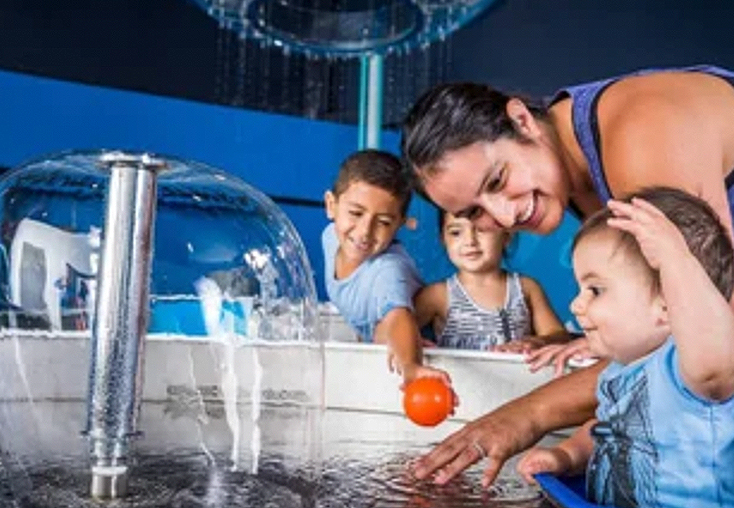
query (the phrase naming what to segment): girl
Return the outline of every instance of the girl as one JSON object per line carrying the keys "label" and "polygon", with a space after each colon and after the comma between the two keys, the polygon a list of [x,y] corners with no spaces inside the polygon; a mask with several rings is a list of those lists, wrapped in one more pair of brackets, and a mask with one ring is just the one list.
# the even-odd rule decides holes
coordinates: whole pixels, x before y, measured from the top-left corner
{"label": "girl", "polygon": [[439,211],[439,226],[442,241],[446,248],[448,257],[459,271],[448,279],[423,287],[415,296],[415,308],[419,326],[431,325],[438,346],[465,349],[477,349],[486,350],[513,340],[524,339],[531,335],[566,336],[565,330],[550,306],[541,286],[532,279],[503,269],[501,265],[504,250],[510,237],[507,232],[480,230],[469,219],[457,217],[444,211]]}

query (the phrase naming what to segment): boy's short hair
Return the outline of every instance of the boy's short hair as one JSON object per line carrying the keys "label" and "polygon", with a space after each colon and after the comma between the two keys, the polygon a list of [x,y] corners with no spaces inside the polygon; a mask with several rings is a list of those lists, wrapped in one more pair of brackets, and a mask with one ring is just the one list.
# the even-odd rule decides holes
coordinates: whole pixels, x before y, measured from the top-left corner
{"label": "boy's short hair", "polygon": [[[730,237],[713,208],[704,200],[678,189],[666,187],[648,187],[628,195],[620,200],[631,203],[632,198],[641,198],[657,208],[681,231],[689,249],[703,267],[712,281],[727,300],[731,297],[734,286],[734,251]],[[619,234],[619,247],[632,254],[638,256],[644,261],[644,257],[634,236],[628,232],[612,228],[607,225],[607,220],[614,216],[609,208],[605,207],[592,215],[582,224],[574,239],[572,247],[572,252],[581,240],[593,232],[606,228],[613,229]],[[658,292],[660,288],[659,273],[650,267],[654,288]]]}
{"label": "boy's short hair", "polygon": [[412,191],[412,184],[408,174],[403,171],[400,159],[388,152],[372,149],[366,149],[354,153],[345,159],[341,165],[338,176],[333,186],[332,192],[338,197],[352,184],[356,182],[363,182],[387,191],[399,200],[402,216],[406,215],[410,203]]}

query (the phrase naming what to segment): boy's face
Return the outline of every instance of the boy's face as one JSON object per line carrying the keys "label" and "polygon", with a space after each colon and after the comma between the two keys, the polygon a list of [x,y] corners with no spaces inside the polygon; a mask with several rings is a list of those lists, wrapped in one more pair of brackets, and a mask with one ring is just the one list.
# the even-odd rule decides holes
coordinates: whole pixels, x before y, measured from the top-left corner
{"label": "boy's face", "polygon": [[573,254],[573,269],[580,291],[571,304],[571,309],[589,341],[589,346],[596,355],[626,364],[647,354],[662,344],[670,332],[665,304],[661,295],[653,293],[651,276],[643,260],[631,255],[619,246],[619,234],[609,229],[602,229],[587,236],[579,242]]}
{"label": "boy's face", "polygon": [[442,233],[443,240],[450,260],[459,270],[471,273],[477,273],[495,270],[499,268],[507,236],[507,232],[491,230],[481,230],[467,218],[462,218],[446,213]]}
{"label": "boy's face", "polygon": [[404,221],[399,200],[388,191],[361,181],[357,181],[350,184],[346,190],[338,197],[328,190],[325,196],[327,215],[334,223],[339,246],[338,255],[351,266],[355,266],[385,250],[390,244]]}

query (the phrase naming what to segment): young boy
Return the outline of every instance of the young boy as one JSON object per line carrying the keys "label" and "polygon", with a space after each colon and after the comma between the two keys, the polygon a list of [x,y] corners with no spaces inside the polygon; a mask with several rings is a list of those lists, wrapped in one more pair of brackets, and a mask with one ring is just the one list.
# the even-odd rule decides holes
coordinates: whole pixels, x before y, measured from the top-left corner
{"label": "young boy", "polygon": [[590,217],[579,230],[573,245],[573,269],[581,290],[570,306],[596,355],[613,360],[599,378],[597,418],[582,426],[573,436],[552,448],[536,448],[528,452],[518,464],[518,470],[530,482],[534,473],[574,474],[586,470],[587,496],[597,504],[620,506],[675,507],[687,506],[706,507],[734,506],[734,316],[729,305],[734,277],[732,243],[714,211],[702,200],[675,189],[655,188],[641,191],[624,201],[610,201],[607,208]]}
{"label": "young boy", "polygon": [[441,377],[448,385],[451,381],[445,372],[422,365],[421,350],[421,338],[413,313],[413,296],[422,285],[418,272],[411,258],[395,238],[398,229],[404,224],[411,195],[410,182],[402,171],[399,159],[389,153],[376,150],[364,150],[352,154],[343,162],[332,190],[325,193],[327,217],[332,221],[322,233],[322,243],[325,257],[325,279],[328,296],[363,341],[388,344],[391,369],[396,369],[403,377],[404,383],[425,376]]}

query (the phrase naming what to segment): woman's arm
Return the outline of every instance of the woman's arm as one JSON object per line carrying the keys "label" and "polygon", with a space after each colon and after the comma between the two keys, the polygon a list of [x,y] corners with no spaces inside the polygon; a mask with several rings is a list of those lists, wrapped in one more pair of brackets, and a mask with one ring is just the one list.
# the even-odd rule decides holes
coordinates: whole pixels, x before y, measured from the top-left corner
{"label": "woman's arm", "polygon": [[417,478],[424,479],[435,473],[434,482],[444,484],[471,465],[482,459],[478,446],[486,452],[486,465],[481,483],[486,487],[492,483],[506,460],[533,445],[548,432],[584,423],[593,417],[597,402],[595,395],[596,380],[601,370],[606,366],[607,362],[600,362],[593,366],[576,371],[566,376],[554,380],[522,396],[467,424],[461,429],[448,437],[414,465],[414,473]]}

